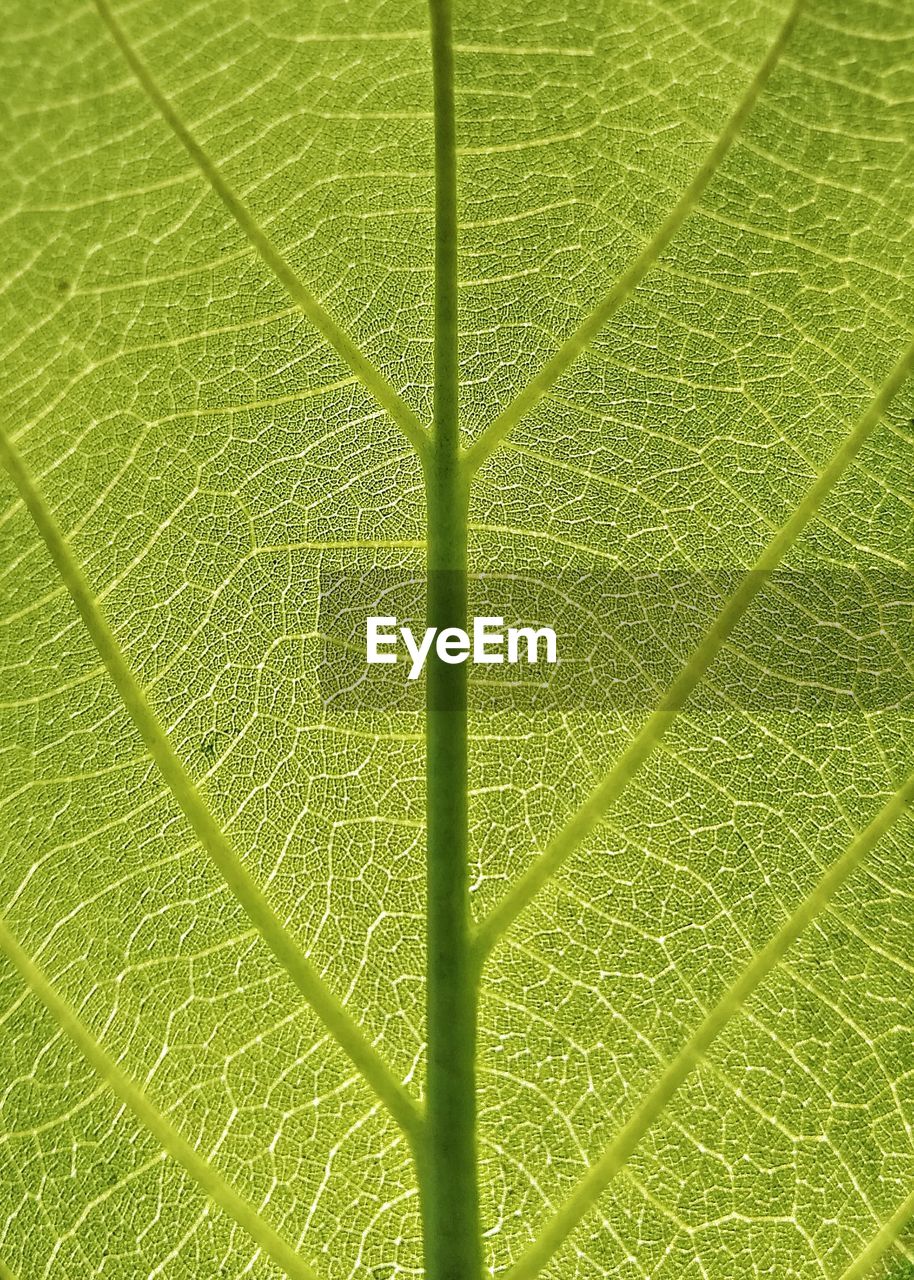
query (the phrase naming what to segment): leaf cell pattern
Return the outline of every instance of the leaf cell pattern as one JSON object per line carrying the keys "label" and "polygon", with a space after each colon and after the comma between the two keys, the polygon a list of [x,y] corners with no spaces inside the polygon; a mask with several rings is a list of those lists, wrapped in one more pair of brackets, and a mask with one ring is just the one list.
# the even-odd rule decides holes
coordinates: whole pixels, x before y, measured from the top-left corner
{"label": "leaf cell pattern", "polygon": [[[0,1278],[101,1277],[475,1280],[475,1272],[529,1280],[901,1277],[914,1262],[914,1118],[911,977],[911,457],[914,27],[907,5],[847,3],[492,4],[375,0],[369,4],[13,3],[1,41],[5,121],[0,529],[3,590],[0,952]],[[590,572],[635,585],[636,622],[614,640],[641,701],[475,704],[467,710],[328,703],[322,682],[323,584],[419,572],[426,555],[430,599],[444,565],[473,596],[474,581],[545,582],[580,630],[598,622],[567,585]],[[711,586],[724,569],[728,589],[704,591],[657,636],[642,603],[659,571]],[[454,987],[479,1034],[443,1042],[433,957],[445,929]],[[470,1124],[444,1125],[434,1063],[465,1047]],[[451,1194],[461,1254],[436,1226]],[[830,654],[858,655],[850,676]]]}

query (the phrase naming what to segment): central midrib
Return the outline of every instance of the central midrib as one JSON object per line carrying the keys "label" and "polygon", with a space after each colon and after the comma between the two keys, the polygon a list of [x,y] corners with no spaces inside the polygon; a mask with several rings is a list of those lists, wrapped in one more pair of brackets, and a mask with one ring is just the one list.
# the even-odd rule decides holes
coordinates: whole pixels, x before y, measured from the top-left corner
{"label": "central midrib", "polygon": [[[426,692],[427,924],[427,1053],[425,1141],[420,1169],[426,1280],[477,1280],[483,1274],[476,1150],[476,1036],[477,972],[472,951],[468,875],[467,758],[467,667],[445,664],[436,654],[428,667]],[[467,575],[468,475],[460,445],[457,333],[457,181],[451,0],[430,0],[431,41],[434,90],[436,206],[434,423],[423,463],[427,504],[427,626],[439,628],[467,627]]]}

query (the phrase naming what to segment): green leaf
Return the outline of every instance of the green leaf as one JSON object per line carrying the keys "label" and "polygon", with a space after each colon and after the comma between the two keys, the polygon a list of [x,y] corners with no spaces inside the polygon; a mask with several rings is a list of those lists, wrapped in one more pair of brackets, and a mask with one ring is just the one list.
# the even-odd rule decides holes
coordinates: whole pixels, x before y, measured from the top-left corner
{"label": "green leaf", "polygon": [[[866,3],[542,6],[385,0],[374,6],[19,1],[5,14],[0,525],[3,606],[0,764],[0,1276],[16,1280],[259,1277],[560,1280],[901,1277],[914,1263],[914,1097],[911,1072],[912,528],[913,31],[906,7]],[[487,613],[558,628],[561,662],[550,672],[428,663],[423,687],[364,664],[365,617],[422,618],[444,628]]]}

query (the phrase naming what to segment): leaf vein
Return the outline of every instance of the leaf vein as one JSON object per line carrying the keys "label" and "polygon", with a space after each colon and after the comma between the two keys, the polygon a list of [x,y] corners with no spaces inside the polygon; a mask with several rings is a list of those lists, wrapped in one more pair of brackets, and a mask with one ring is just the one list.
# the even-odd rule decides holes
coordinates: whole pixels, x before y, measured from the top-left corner
{"label": "leaf vein", "polygon": [[[913,773],[832,865],[768,943],[752,959],[662,1073],[657,1082],[564,1203],[542,1229],[530,1247],[508,1272],[505,1280],[533,1280],[599,1198],[619,1170],[623,1168],[649,1128],[653,1126],[676,1093],[726,1027],[812,921],[818,917],[883,835],[889,831],[914,801],[914,777]],[[914,1211],[913,1194],[869,1247],[875,1262]],[[841,1280],[864,1275],[867,1269],[847,1271]]]}
{"label": "leaf vein", "polygon": [[914,368],[914,344],[912,340],[843,444],[838,448],[787,521],[779,529],[741,581],[651,715],[602,782],[563,827],[529,869],[477,927],[476,944],[480,962],[529,903],[601,821],[660,742],[754,600],[809,523],[815,518],[823,502],[858,454]]}
{"label": "leaf vein", "polygon": [[649,242],[599,303],[538,373],[483,432],[465,455],[468,468],[476,470],[526,414],[532,409],[568,368],[588,347],[603,327],[627,300],[673,239],[694,208],[733,144],[776,67],[797,23],[805,0],[794,0],[786,21],[739,104],[728,120],[701,167]]}
{"label": "leaf vein", "polygon": [[120,1100],[155,1138],[165,1152],[184,1168],[209,1198],[217,1204],[254,1239],[291,1280],[317,1280],[316,1272],[301,1259],[296,1251],[255,1208],[228,1183],[208,1161],[195,1150],[150,1101],[142,1087],[124,1072],[98,1042],[73,1009],[54,988],[44,973],[27,954],[4,922],[0,919],[0,947],[28,987],[42,1003],[66,1035]]}
{"label": "leaf vein", "polygon": [[338,325],[301,280],[224,177],[217,166],[186,126],[127,37],[108,0],[94,0],[96,9],[142,88],[236,221],[265,264],[311,322],[401,428],[421,457],[426,447],[426,432],[412,410],[381,373]]}
{"label": "leaf vein", "polygon": [[35,524],[120,697],[154,763],[202,845],[230,889],[274,955],[335,1040],[340,1045],[407,1135],[415,1134],[420,1114],[414,1099],[390,1071],[372,1045],[323,981],[275,912],[243,864],[172,747],[145,694],[132,673],[84,575],[15,448],[0,429],[0,461],[10,475]]}

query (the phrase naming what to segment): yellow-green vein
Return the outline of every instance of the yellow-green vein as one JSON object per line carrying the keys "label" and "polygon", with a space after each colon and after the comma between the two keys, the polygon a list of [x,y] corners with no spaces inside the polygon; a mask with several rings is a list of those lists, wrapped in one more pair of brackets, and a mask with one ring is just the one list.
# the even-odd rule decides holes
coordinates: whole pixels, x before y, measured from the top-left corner
{"label": "yellow-green vein", "polygon": [[914,342],[910,343],[847,438],[828,462],[786,523],[782,525],[740,583],[654,711],[611,770],[530,867],[478,926],[475,945],[480,963],[544,885],[601,820],[657,746],[751,604],[807,525],[813,520],[830,491],[847,470],[914,367]]}
{"label": "yellow-green vein", "polygon": [[124,1073],[94,1037],[75,1011],[54,988],[38,965],[25,952],[4,921],[0,918],[0,950],[7,956],[28,987],[51,1014],[63,1032],[74,1044],[114,1093],[149,1131],[167,1154],[185,1169],[207,1196],[228,1214],[292,1280],[318,1280],[315,1271],[300,1258],[297,1252],[253,1206],[222,1178],[209,1162],[194,1149],[155,1107],[138,1084]]}
{"label": "yellow-green vein", "polygon": [[838,1280],[860,1280],[871,1273],[877,1264],[892,1247],[914,1217],[914,1192],[912,1192],[898,1207],[863,1250],[840,1276]]}
{"label": "yellow-green vein", "polygon": [[289,295],[316,328],[399,426],[421,456],[426,446],[426,433],[416,415],[394,388],[340,327],[303,283],[261,227],[251,212],[225,179],[217,166],[186,126],[129,40],[108,0],[94,0],[95,6],[140,85],[239,225],[243,233]]}
{"label": "yellow-green vein", "polygon": [[169,741],[144,692],[129,667],[83,573],[20,456],[6,434],[0,428],[0,463],[7,470],[32,518],[104,664],[148,752],[201,843],[257,930],[313,1010],[408,1136],[414,1137],[420,1122],[419,1108],[408,1091],[395,1079],[382,1059],[330,990],[275,913],[228,840]]}
{"label": "yellow-green vein", "polygon": [[[617,1172],[625,1165],[640,1141],[715,1040],[789,948],[820,913],[880,839],[894,825],[914,799],[914,777],[913,773],[827,871],[782,927],[755,956],[705,1018],[601,1156],[579,1182],[565,1203],[542,1228],[529,1248],[508,1272],[505,1280],[533,1280],[599,1198]],[[883,1234],[890,1232],[900,1210],[869,1247],[874,1251]],[[841,1280],[863,1275],[866,1271],[849,1271]],[[889,1239],[880,1248],[888,1248]]]}
{"label": "yellow-green vein", "polygon": [[592,342],[599,332],[627,300],[662,254],[693,210],[742,128],[779,61],[794,29],[805,0],[795,0],[770,50],[698,171],[649,242],[594,309],[528,384],[489,425],[465,454],[465,462],[473,471],[486,460],[515,426],[539,401]]}

